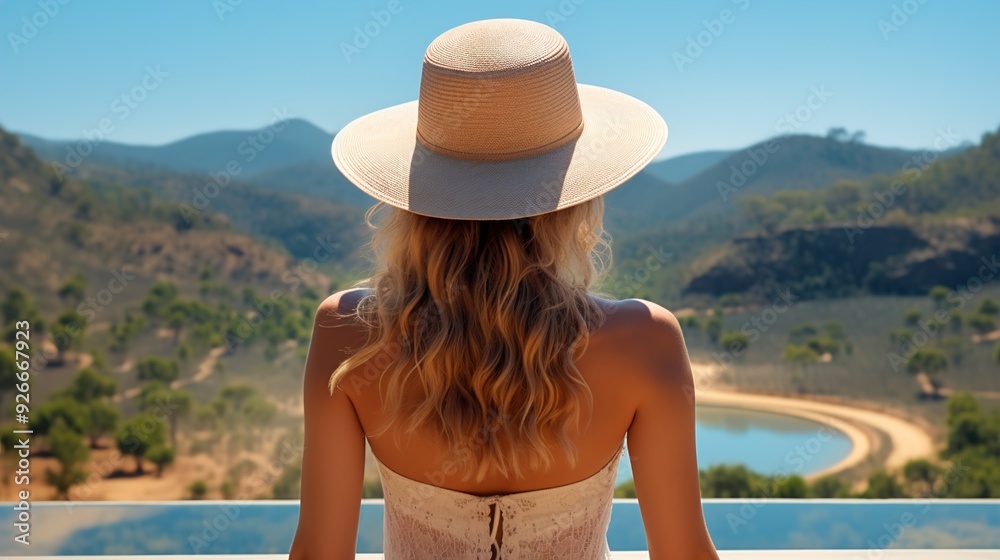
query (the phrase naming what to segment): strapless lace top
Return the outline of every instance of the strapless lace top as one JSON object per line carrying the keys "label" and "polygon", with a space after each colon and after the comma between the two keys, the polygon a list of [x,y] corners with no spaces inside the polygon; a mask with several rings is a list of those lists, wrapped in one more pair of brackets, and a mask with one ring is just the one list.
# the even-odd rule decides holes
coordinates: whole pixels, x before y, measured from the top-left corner
{"label": "strapless lace top", "polygon": [[443,488],[408,478],[391,470],[375,458],[382,482],[385,508],[384,521],[384,560],[560,560],[605,560],[611,558],[606,537],[609,523],[617,468],[624,446],[624,441],[612,459],[595,474],[581,481],[559,487],[500,495],[480,496]]}

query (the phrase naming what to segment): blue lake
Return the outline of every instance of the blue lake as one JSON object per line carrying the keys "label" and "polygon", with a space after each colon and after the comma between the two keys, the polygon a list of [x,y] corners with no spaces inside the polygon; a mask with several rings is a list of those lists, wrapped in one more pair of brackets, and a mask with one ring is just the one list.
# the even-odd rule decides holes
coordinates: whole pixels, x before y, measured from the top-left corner
{"label": "blue lake", "polygon": [[[697,451],[699,467],[703,469],[717,464],[743,464],[755,471],[767,474],[806,475],[823,470],[838,463],[850,453],[853,445],[844,434],[818,422],[785,415],[722,407],[699,406],[697,413]],[[618,483],[632,478],[630,463],[623,457],[618,474]]]}

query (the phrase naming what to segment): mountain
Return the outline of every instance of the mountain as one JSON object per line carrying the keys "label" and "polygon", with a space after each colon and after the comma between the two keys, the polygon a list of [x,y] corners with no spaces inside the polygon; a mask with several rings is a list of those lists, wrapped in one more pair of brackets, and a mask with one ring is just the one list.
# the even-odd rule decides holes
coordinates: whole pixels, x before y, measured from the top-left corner
{"label": "mountain", "polygon": [[[130,145],[107,141],[93,144],[93,153],[86,156],[85,161],[136,169],[161,169],[199,173],[222,172],[234,161],[240,168],[239,175],[244,178],[290,165],[308,162],[325,163],[330,161],[330,147],[333,135],[304,120],[292,119],[275,122],[258,130],[222,131],[200,134],[161,146]],[[22,133],[23,142],[33,148],[42,158],[58,162],[65,162],[68,154],[77,149],[78,141],[51,141]]]}
{"label": "mountain", "polygon": [[841,181],[824,189],[802,193],[779,201],[774,195],[760,200],[753,210],[761,227],[753,233],[740,235],[693,266],[696,271],[683,291],[690,294],[765,293],[776,288],[789,289],[803,297],[841,296],[859,291],[901,294],[925,293],[932,285],[959,286],[985,273],[996,274],[991,256],[1000,253],[1000,130],[984,136],[980,145],[921,167],[910,167],[893,176],[874,177],[862,182]]}
{"label": "mountain", "polygon": [[78,174],[80,180],[100,190],[122,185],[147,189],[163,197],[173,200],[172,209],[175,219],[186,221],[206,216],[225,219],[236,230],[282,248],[295,258],[319,260],[323,263],[334,263],[348,270],[365,264],[359,250],[371,234],[366,229],[364,215],[356,207],[310,197],[275,191],[232,179],[221,188],[204,175],[163,170],[146,171],[105,165],[85,163],[80,166]]}
{"label": "mountain", "polygon": [[867,177],[878,174],[895,174],[919,152],[876,147],[856,142],[846,142],[825,137],[802,135],[786,135],[768,140],[730,154],[707,169],[679,183],[664,187],[663,183],[647,182],[612,191],[608,196],[609,204],[629,212],[637,225],[652,226],[713,213],[729,214],[738,211],[737,199],[748,194],[769,194],[783,190],[823,188],[836,180]]}
{"label": "mountain", "polygon": [[[55,301],[57,287],[72,274],[80,273],[99,288],[106,285],[124,269],[141,285],[163,277],[189,284],[196,283],[202,269],[209,266],[215,279],[226,283],[264,288],[285,285],[283,275],[297,265],[286,252],[270,248],[237,231],[220,215],[206,212],[190,223],[180,222],[176,202],[137,188],[106,187],[98,189],[72,178],[61,178],[13,135],[0,129],[0,292],[16,285],[25,286],[38,295],[40,301]],[[328,282],[323,276],[306,270],[301,277],[308,285],[326,289]]]}
{"label": "mountain", "polygon": [[[821,188],[837,180],[897,173],[917,152],[884,148],[828,137],[789,135],[774,138],[736,152],[706,151],[655,162],[606,197],[608,224],[616,234],[631,234],[688,219],[701,219],[710,214],[735,215],[739,206],[734,200],[749,194],[764,195],[783,190]],[[121,170],[144,173],[146,178],[159,173],[209,174],[221,172],[233,163],[238,169],[233,178],[243,185],[254,185],[280,193],[306,196],[356,208],[369,208],[375,201],[351,184],[333,165],[328,149],[334,136],[303,120],[293,118],[258,130],[205,133],[162,146],[134,146],[108,142],[98,143],[81,167],[106,165]],[[42,156],[62,163],[75,143],[50,141],[26,135],[26,142],[36,148]]]}
{"label": "mountain", "polygon": [[670,183],[678,183],[686,180],[714,165],[733,152],[716,150],[691,153],[653,162],[644,169],[657,178]]}

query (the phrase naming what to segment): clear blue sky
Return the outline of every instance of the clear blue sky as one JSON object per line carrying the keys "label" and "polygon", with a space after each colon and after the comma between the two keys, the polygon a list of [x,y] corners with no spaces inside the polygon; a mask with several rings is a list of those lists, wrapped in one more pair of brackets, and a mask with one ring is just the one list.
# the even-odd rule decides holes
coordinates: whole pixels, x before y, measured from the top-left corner
{"label": "clear blue sky", "polygon": [[[671,129],[665,155],[742,147],[778,133],[780,119],[809,101],[812,87],[833,93],[823,103],[814,97],[800,131],[821,134],[834,125],[866,131],[868,143],[916,148],[932,145],[938,129],[948,127],[965,140],[977,141],[982,133],[1000,127],[1000,2],[993,0],[839,0],[835,2],[740,0],[629,2],[619,0],[457,1],[404,0],[385,26],[372,15],[391,6],[390,0],[357,1],[168,0],[134,1],[0,0],[0,126],[57,140],[75,138],[107,117],[116,124],[109,138],[117,142],[159,144],[211,130],[255,128],[267,124],[276,108],[333,132],[360,114],[416,98],[424,48],[440,32],[469,21],[502,16],[550,23],[568,39],[579,82],[615,88],[644,100],[663,114]],[[142,84],[148,67],[167,73],[127,109],[114,101]],[[356,26],[376,34],[347,60],[342,45],[356,42]],[[701,35],[702,51],[685,52]],[[48,2],[60,8],[50,17],[42,7]]]}

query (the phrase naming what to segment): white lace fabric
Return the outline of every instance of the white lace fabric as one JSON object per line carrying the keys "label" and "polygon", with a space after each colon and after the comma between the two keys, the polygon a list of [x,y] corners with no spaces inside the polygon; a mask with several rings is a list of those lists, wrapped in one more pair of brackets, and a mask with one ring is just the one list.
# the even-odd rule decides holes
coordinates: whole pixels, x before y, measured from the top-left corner
{"label": "white lace fabric", "polygon": [[556,560],[563,559],[586,560],[606,560],[611,558],[606,537],[610,518],[617,467],[624,448],[624,441],[614,457],[595,474],[581,481],[553,488],[499,495],[480,496],[443,488],[411,479],[395,472],[375,458],[382,482],[385,509],[384,524],[384,560]]}

